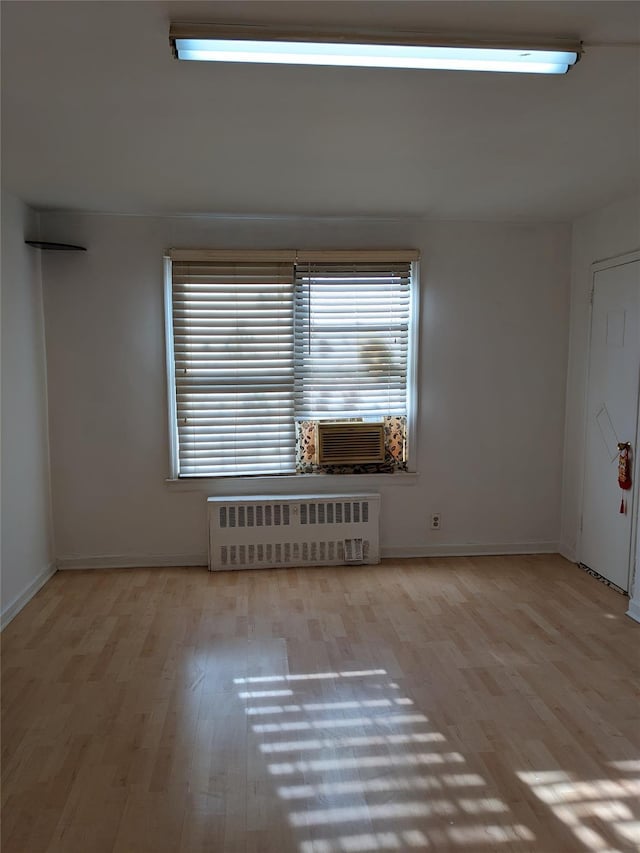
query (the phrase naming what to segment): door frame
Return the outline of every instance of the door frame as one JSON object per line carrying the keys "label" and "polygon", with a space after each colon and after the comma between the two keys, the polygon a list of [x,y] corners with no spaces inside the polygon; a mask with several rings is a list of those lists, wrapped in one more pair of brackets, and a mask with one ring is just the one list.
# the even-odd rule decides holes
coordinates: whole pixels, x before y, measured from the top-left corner
{"label": "door frame", "polygon": [[[598,272],[640,261],[640,249],[592,262],[591,267],[591,282],[589,292],[589,325],[586,355],[584,405],[583,446],[582,458],[583,462],[579,524],[576,552],[577,562],[582,564],[583,519],[585,499],[585,478],[584,473],[587,462],[587,446],[588,404],[592,337],[593,331],[593,300],[595,288],[595,277]],[[630,505],[631,521],[627,583],[627,594],[631,596],[636,566],[636,553],[638,530],[638,485],[637,478],[640,467],[638,463],[638,442],[640,435],[640,369],[639,371],[636,391],[637,395],[636,432],[634,437],[633,452],[632,487],[630,491]]]}

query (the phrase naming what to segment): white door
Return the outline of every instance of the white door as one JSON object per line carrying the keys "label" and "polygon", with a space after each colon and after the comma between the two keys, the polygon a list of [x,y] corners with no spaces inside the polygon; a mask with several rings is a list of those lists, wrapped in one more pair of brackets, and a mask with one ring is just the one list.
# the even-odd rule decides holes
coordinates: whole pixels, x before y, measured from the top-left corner
{"label": "white door", "polygon": [[[604,268],[601,263],[594,274],[594,282],[588,384],[586,441],[580,561],[626,591],[629,587],[630,559],[634,507],[632,496],[635,492],[635,477],[640,469],[635,463],[640,371],[640,260],[633,254],[627,262]],[[623,493],[618,484],[618,442],[630,442],[632,446],[634,488]],[[623,496],[626,504],[626,513],[619,512]]]}

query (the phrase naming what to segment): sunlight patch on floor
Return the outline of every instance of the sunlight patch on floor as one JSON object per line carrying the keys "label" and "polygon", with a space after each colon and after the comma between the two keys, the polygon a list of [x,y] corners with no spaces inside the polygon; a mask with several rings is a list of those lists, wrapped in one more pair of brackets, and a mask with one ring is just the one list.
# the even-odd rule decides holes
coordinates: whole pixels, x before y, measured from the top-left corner
{"label": "sunlight patch on floor", "polygon": [[613,761],[609,762],[609,766],[613,767],[615,769],[630,773],[635,772],[640,773],[640,760],[624,760],[620,761]]}
{"label": "sunlight patch on floor", "polygon": [[[516,851],[521,844],[529,849],[536,837],[530,828],[515,820],[508,805],[493,793],[490,783],[466,766],[466,759],[459,751],[447,748],[447,738],[421,713],[411,713],[412,698],[396,694],[400,687],[383,669],[373,669],[270,676],[265,674],[235,679],[252,734],[259,739],[258,748],[267,765],[280,801],[288,807],[288,822],[296,836],[299,853],[365,853],[388,850],[429,849],[491,850],[504,843]],[[291,703],[273,703],[279,696],[291,696]]]}
{"label": "sunlight patch on floor", "polygon": [[[518,772],[518,777],[533,790],[537,797],[550,808],[553,814],[569,828],[586,849],[595,853],[622,853],[616,845],[621,844],[628,850],[628,843],[640,843],[640,828],[638,798],[640,794],[640,778],[595,779],[585,780],[563,771],[544,771],[540,772]],[[610,762],[615,769],[633,772],[640,766],[640,762],[632,761]]]}
{"label": "sunlight patch on floor", "polygon": [[447,800],[433,800],[428,802],[412,801],[372,805],[368,804],[356,806],[333,807],[328,809],[310,810],[290,813],[289,818],[292,826],[311,826],[380,819],[393,820],[402,818],[425,817],[436,815],[450,815],[456,812],[455,806]]}
{"label": "sunlight patch on floor", "polygon": [[456,762],[464,764],[464,757],[459,753],[431,753],[405,754],[382,756],[362,756],[355,758],[304,760],[288,763],[268,764],[269,772],[274,775],[283,775],[295,773],[321,772],[335,770],[375,768],[416,767],[448,764]]}
{"label": "sunlight patch on floor", "polygon": [[358,678],[374,676],[383,676],[387,674],[385,670],[377,669],[375,670],[363,670],[332,672],[277,675],[246,677],[248,678],[234,678],[234,684],[249,684],[265,682],[290,681],[300,681],[319,680],[343,678]]}
{"label": "sunlight patch on floor", "polygon": [[424,732],[424,733],[380,735],[316,739],[312,740],[269,743],[260,745],[260,750],[265,753],[300,751],[309,751],[325,749],[374,746],[399,745],[414,743],[441,742],[446,739],[438,732]]}
{"label": "sunlight patch on floor", "polygon": [[532,842],[535,838],[534,834],[525,826],[519,824],[510,826],[494,825],[487,825],[456,827],[447,831],[449,838],[458,844],[471,845],[501,843],[523,841]]}
{"label": "sunlight patch on floor", "polygon": [[390,832],[368,833],[349,836],[342,836],[338,841],[339,847],[334,841],[324,840],[304,841],[300,846],[300,853],[333,853],[338,850],[344,853],[368,853],[368,851],[389,850],[402,850],[408,847],[426,849],[430,846],[426,837],[422,832],[415,830],[409,830],[401,833]]}
{"label": "sunlight patch on floor", "polygon": [[341,710],[351,710],[359,708],[367,708],[390,707],[395,704],[400,705],[413,704],[411,700],[407,701],[400,699],[373,699],[369,700],[320,703],[309,703],[301,705],[293,705],[279,706],[275,705],[260,707],[248,707],[246,710],[247,715],[273,715],[283,713],[291,713],[312,712],[325,710],[333,712]]}
{"label": "sunlight patch on floor", "polygon": [[271,698],[287,696],[293,696],[293,690],[274,690],[266,691],[247,691],[239,693],[239,697],[243,699],[250,699]]}
{"label": "sunlight patch on floor", "polygon": [[[311,720],[299,720],[273,723],[253,724],[252,729],[255,733],[268,734],[289,731],[305,731],[321,729],[353,728],[379,725],[380,720],[369,717],[354,717],[344,719],[318,718]],[[389,714],[385,719],[391,726],[427,722],[427,717],[421,714]]]}

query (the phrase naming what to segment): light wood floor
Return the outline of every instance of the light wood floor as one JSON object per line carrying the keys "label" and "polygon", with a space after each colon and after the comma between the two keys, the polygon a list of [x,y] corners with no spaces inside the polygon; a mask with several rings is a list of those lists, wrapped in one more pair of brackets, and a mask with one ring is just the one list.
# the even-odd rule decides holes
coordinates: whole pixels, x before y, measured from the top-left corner
{"label": "light wood floor", "polygon": [[628,601],[557,556],[387,561],[377,567],[260,571],[213,574],[197,569],[115,570],[58,573],[3,633],[3,853],[165,853],[289,853],[362,853],[366,851],[512,851],[609,853],[636,850],[640,831],[640,729],[637,679],[640,626],[623,615]]}

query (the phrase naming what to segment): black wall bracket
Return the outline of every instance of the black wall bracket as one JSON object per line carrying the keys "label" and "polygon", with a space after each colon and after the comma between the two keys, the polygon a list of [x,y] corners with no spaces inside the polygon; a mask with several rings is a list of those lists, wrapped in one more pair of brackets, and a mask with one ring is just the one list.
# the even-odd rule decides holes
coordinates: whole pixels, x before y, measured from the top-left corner
{"label": "black wall bracket", "polygon": [[38,240],[25,240],[26,244],[35,248],[43,250],[66,251],[87,251],[85,247],[71,244],[54,242],[50,242]]}

